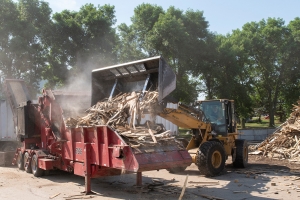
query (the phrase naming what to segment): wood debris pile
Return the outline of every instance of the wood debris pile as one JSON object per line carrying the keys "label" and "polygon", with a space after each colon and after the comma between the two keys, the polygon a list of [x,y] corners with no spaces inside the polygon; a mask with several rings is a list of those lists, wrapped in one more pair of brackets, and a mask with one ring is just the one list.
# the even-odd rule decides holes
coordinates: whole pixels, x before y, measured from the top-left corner
{"label": "wood debris pile", "polygon": [[[88,113],[86,116],[75,119],[74,118],[70,118],[66,121],[66,125],[71,127],[78,126],[88,126],[107,125],[113,128],[122,132],[131,128],[135,129],[135,119],[140,118],[144,111],[147,110],[154,115],[154,108],[157,102],[158,92],[153,91],[151,92],[146,92],[142,98],[141,93],[136,92],[128,93],[121,93],[117,95],[111,99],[106,99],[97,103],[86,111]],[[128,124],[128,118],[132,116],[130,121]]]}
{"label": "wood debris pile", "polygon": [[261,151],[264,156],[280,159],[288,159],[295,162],[300,162],[300,100],[297,101],[298,105],[293,105],[292,113],[290,115],[289,119],[284,123],[271,135],[261,143],[257,145],[257,149]]}
{"label": "wood debris pile", "polygon": [[158,92],[154,91],[149,91],[144,94],[140,92],[125,93],[121,93],[112,98],[101,101],[87,110],[87,116],[76,118],[70,118],[66,121],[66,125],[70,127],[89,126],[105,125],[109,126],[125,139],[125,140],[131,147],[140,149],[141,145],[145,146],[146,143],[148,147],[155,146],[158,142],[163,149],[168,147],[162,147],[166,144],[172,147],[172,143],[181,148],[181,143],[174,138],[171,131],[167,131],[161,126],[155,124],[155,123],[148,121],[143,125],[136,126],[136,124],[140,124],[141,118],[145,111],[150,114],[150,119],[154,122],[156,115],[156,111]]}

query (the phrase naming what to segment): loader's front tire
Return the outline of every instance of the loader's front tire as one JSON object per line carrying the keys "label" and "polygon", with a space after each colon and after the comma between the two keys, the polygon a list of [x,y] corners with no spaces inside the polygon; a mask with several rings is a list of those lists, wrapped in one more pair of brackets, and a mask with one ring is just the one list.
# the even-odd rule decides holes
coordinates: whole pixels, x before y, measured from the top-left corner
{"label": "loader's front tire", "polygon": [[38,158],[36,154],[35,153],[32,157],[31,164],[32,173],[35,177],[39,177],[43,175],[43,172],[44,170],[38,167]]}
{"label": "loader's front tire", "polygon": [[30,159],[29,161],[30,157],[28,152],[25,152],[24,157],[24,169],[27,173],[31,173],[32,172],[31,167],[31,163]]}
{"label": "loader's front tire", "polygon": [[166,170],[170,172],[171,173],[175,173],[173,174],[178,173],[185,171],[185,169],[188,167],[172,167],[174,168],[170,168]]}
{"label": "loader's front tire", "polygon": [[20,170],[24,170],[24,157],[21,151],[19,151],[18,154],[17,161],[17,165]]}
{"label": "loader's front tire", "polygon": [[196,155],[196,164],[201,174],[207,176],[215,176],[219,174],[224,170],[226,158],[225,157],[225,150],[223,146],[220,142],[216,141],[208,141],[201,144],[199,148]]}
{"label": "loader's front tire", "polygon": [[248,144],[246,140],[238,139],[236,139],[235,142],[236,150],[233,154],[232,156],[233,164],[234,167],[243,168],[247,167],[248,163]]}

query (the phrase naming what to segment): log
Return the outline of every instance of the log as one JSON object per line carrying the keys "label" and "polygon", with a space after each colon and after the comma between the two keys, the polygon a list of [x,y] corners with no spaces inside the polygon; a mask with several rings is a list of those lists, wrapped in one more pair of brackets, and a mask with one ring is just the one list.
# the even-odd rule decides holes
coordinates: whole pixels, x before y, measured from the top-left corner
{"label": "log", "polygon": [[179,200],[181,200],[185,192],[186,187],[188,178],[188,175],[187,175],[183,186],[182,191],[179,197]]}

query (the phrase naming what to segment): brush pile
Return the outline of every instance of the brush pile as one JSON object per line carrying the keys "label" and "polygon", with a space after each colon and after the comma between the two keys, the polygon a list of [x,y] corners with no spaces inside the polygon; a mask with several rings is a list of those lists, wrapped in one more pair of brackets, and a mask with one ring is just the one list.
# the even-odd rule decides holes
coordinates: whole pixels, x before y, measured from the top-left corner
{"label": "brush pile", "polygon": [[[66,123],[67,126],[88,126],[107,125],[115,129],[122,129],[135,128],[135,123],[133,119],[140,118],[144,111],[146,110],[152,114],[155,115],[154,109],[157,103],[158,92],[154,91],[150,92],[146,92],[143,97],[142,94],[137,92],[127,93],[121,93],[110,99],[106,99],[97,103],[86,111],[88,114],[85,116],[77,119],[69,118]],[[130,121],[128,124],[128,118],[132,116]]]}
{"label": "brush pile", "polygon": [[300,99],[297,105],[293,105],[292,113],[290,115],[289,119],[284,123],[271,135],[261,143],[257,145],[257,149],[262,152],[264,156],[267,156],[272,158],[283,159],[288,159],[294,162],[300,162]]}
{"label": "brush pile", "polygon": [[[149,91],[142,94],[141,92],[121,93],[110,99],[106,99],[97,103],[86,111],[88,113],[85,117],[70,118],[66,121],[66,125],[70,127],[89,126],[107,125],[113,129],[129,143],[131,147],[139,147],[143,143],[154,144],[160,142],[167,142],[170,146],[173,142],[182,144],[175,140],[171,131],[167,131],[161,126],[154,124],[156,113],[158,92],[154,91]],[[151,121],[147,121],[145,124],[136,126],[136,124],[140,124],[141,119],[145,112],[149,114]]]}

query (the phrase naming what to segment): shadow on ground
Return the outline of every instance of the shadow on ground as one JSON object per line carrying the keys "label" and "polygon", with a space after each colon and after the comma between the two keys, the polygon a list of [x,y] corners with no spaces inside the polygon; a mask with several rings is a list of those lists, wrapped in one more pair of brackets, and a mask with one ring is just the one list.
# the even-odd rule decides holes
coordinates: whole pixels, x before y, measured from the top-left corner
{"label": "shadow on ground", "polygon": [[[189,176],[188,182],[183,199],[225,199],[236,200],[245,199],[275,199],[270,197],[258,197],[269,191],[265,184],[270,183],[269,175],[276,176],[284,175],[289,172],[289,168],[283,166],[263,164],[251,164],[248,168],[242,169],[233,168],[231,164],[227,164],[223,173],[216,177],[207,178],[199,175],[199,172],[196,167],[191,167],[176,175]],[[168,173],[166,170],[162,170],[156,173],[161,173],[162,178],[155,178],[161,176],[158,174],[154,177],[146,175],[143,176],[143,187],[138,187],[135,185],[136,181],[136,174],[130,174],[92,179],[92,191],[96,193],[94,197],[101,199],[101,197],[120,199],[172,199],[178,199],[182,190],[183,184],[179,182],[176,178],[170,180],[163,178],[163,174]],[[42,177],[55,182],[73,182],[84,189],[84,178],[63,172],[54,172],[48,176]],[[195,181],[190,181],[190,177],[197,177]],[[203,184],[204,181],[210,184]],[[202,184],[198,184],[198,182],[202,182]]]}

